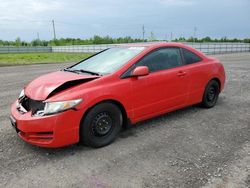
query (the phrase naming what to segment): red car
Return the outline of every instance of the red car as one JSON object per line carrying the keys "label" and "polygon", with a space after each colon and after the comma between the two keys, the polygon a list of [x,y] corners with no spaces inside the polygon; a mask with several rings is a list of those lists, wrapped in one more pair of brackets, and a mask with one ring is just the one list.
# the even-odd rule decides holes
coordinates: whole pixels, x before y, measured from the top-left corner
{"label": "red car", "polygon": [[99,147],[107,145],[113,142],[123,126],[145,120],[178,109],[195,104],[201,103],[205,108],[211,108],[216,104],[219,94],[224,87],[225,78],[225,74],[223,66],[220,61],[214,58],[206,56],[202,53],[188,46],[178,43],[169,43],[165,42],[163,43],[126,45],[105,50],[90,57],[72,66],[59,71],[44,75],[32,81],[23,89],[18,98],[12,105],[10,119],[18,134],[23,140],[31,144],[44,147],[59,147],[80,142],[91,147]]}

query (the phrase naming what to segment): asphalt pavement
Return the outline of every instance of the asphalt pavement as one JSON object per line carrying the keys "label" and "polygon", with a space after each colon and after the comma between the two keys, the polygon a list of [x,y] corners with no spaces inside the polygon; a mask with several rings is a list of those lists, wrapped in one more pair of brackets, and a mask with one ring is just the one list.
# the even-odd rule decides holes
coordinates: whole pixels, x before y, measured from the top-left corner
{"label": "asphalt pavement", "polygon": [[227,77],[225,89],[220,95],[217,106],[211,109],[205,109],[193,106],[163,115],[137,124],[133,127],[122,132],[119,138],[111,145],[98,149],[94,149],[78,145],[73,145],[58,149],[46,149],[33,146],[22,141],[16,134],[9,121],[10,105],[17,97],[23,86],[36,77],[40,75],[60,69],[71,64],[51,64],[5,67],[0,67],[0,187],[132,187],[241,187],[250,187],[250,52],[237,54],[217,55],[222,61],[225,67]]}

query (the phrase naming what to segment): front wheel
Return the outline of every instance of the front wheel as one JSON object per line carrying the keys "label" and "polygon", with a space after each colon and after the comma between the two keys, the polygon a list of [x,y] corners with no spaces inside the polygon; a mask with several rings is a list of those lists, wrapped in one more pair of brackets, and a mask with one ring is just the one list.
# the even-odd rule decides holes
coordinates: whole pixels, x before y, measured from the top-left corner
{"label": "front wheel", "polygon": [[219,83],[215,80],[211,80],[207,85],[204,92],[203,97],[202,103],[201,103],[203,107],[207,108],[211,108],[215,106],[217,102],[220,91]]}
{"label": "front wheel", "polygon": [[95,105],[90,111],[89,111],[81,124],[80,132],[81,142],[86,145],[93,147],[100,147],[105,146],[109,144],[114,141],[120,131],[122,127],[122,122],[123,120],[121,111],[118,106],[110,102],[106,102]]}

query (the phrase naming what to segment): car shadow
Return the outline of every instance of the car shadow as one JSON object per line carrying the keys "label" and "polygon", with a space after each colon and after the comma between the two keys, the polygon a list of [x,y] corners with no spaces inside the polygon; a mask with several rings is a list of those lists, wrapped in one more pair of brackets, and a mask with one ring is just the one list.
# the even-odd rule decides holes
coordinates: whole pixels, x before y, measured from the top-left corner
{"label": "car shadow", "polygon": [[150,129],[156,126],[158,126],[158,123],[164,121],[168,121],[180,118],[183,115],[191,112],[194,113],[199,110],[204,110],[204,108],[202,108],[197,105],[192,105],[194,106],[191,106],[181,109],[171,112],[166,113],[149,119],[147,120],[142,121],[128,127],[124,129],[120,135],[120,138],[127,138],[133,136],[137,136],[136,132],[138,129],[142,129],[145,130]]}

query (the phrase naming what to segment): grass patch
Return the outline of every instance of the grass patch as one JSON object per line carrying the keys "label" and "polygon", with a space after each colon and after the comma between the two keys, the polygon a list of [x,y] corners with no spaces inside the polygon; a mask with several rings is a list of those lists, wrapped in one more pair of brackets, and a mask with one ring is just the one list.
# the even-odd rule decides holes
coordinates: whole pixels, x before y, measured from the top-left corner
{"label": "grass patch", "polygon": [[20,65],[36,64],[49,63],[58,63],[73,62],[77,62],[90,56],[92,54],[82,53],[18,53],[14,54],[10,53],[11,54],[0,54],[0,66]]}

